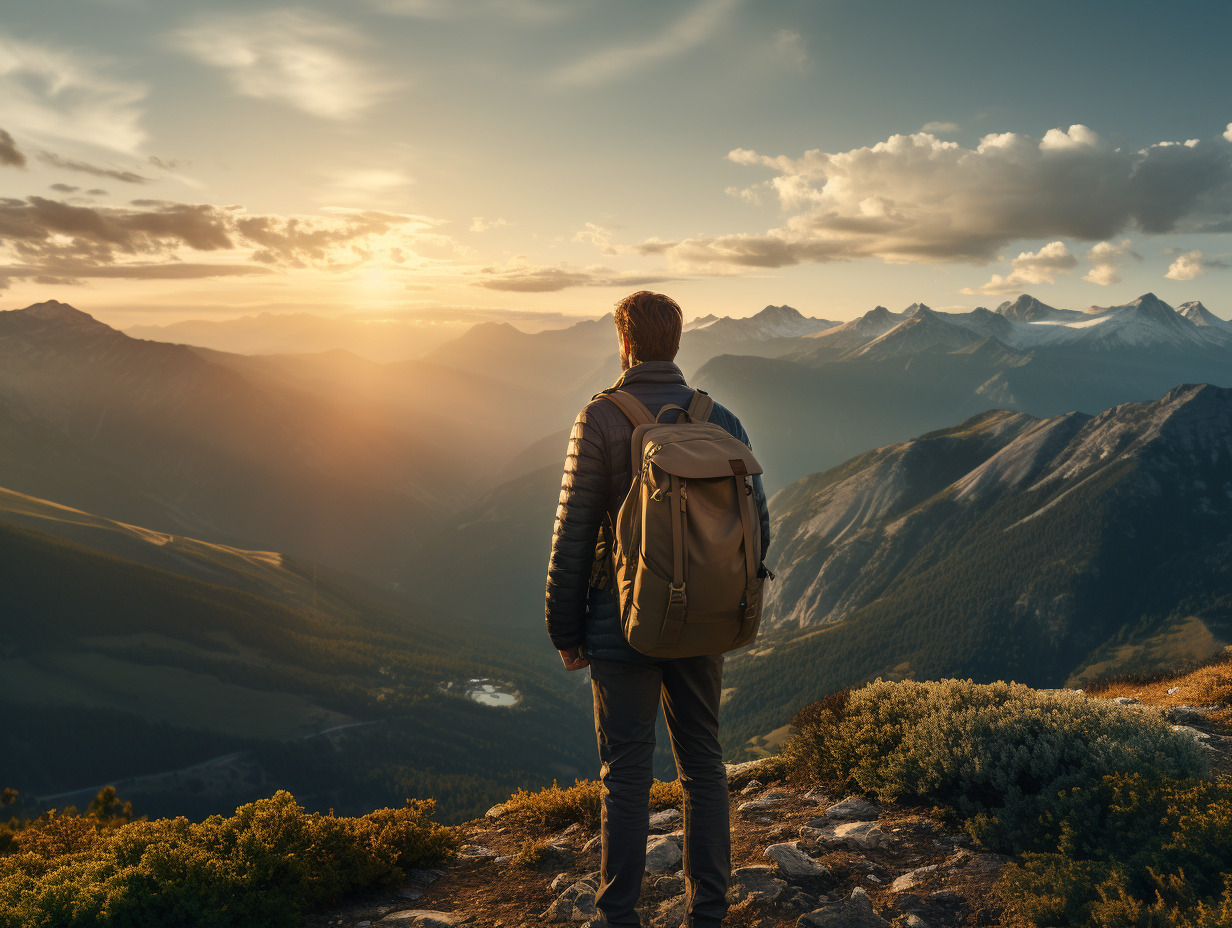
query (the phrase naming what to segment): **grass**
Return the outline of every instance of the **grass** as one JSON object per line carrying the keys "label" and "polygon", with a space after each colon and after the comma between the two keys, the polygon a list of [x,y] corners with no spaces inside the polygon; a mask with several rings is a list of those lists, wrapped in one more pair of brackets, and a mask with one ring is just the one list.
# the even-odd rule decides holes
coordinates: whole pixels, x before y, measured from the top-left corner
{"label": "grass", "polygon": [[1087,692],[1092,695],[1111,698],[1121,696],[1132,697],[1157,706],[1212,706],[1217,707],[1207,716],[1213,720],[1232,724],[1232,646],[1193,669],[1182,673],[1106,678],[1087,687]]}

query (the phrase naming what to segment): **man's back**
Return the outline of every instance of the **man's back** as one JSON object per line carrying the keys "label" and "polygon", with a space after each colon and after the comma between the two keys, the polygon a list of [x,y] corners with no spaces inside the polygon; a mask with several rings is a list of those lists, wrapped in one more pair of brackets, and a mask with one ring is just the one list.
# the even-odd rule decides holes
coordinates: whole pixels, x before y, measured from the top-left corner
{"label": "man's back", "polygon": [[[619,610],[602,564],[594,561],[595,546],[605,517],[619,508],[632,483],[631,440],[634,426],[614,404],[600,398],[592,401],[579,414],[572,429],[558,505],[547,583],[546,618],[549,634],[558,650],[581,646],[587,657],[612,660],[650,660],[628,646],[620,629]],[[635,396],[656,416],[664,405],[687,406],[693,394],[677,364],[669,361],[647,361],[629,368],[614,386]],[[717,401],[708,419],[748,445],[750,439],[738,419]],[[753,478],[763,542],[762,557],[769,542],[769,517],[760,475]]]}

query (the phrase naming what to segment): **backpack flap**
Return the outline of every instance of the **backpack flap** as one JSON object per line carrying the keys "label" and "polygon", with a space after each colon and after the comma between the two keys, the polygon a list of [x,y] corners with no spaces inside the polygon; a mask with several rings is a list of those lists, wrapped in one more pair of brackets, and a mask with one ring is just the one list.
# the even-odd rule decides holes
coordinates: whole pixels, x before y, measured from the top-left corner
{"label": "backpack flap", "polygon": [[699,436],[700,426],[693,426],[688,439],[680,440],[676,435],[655,433],[650,439],[656,444],[647,455],[652,463],[668,473],[687,479],[712,478],[762,474],[764,470],[747,445],[730,435],[719,426],[710,426]]}

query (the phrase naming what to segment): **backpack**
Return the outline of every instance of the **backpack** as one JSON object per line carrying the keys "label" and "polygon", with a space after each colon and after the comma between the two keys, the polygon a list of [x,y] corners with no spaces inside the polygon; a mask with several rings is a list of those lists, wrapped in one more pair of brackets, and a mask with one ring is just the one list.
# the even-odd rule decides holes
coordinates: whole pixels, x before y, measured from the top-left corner
{"label": "backpack", "polygon": [[[758,629],[762,604],[761,527],[750,477],[763,471],[748,446],[720,426],[707,421],[714,404],[706,392],[695,391],[687,409],[674,405],[663,406],[657,419],[634,395],[615,389],[597,395],[617,405],[634,426],[631,447],[633,483],[617,514],[604,524],[624,637],[638,651],[651,657],[674,658],[719,654],[751,643]],[[657,421],[672,410],[677,413],[672,422]]]}

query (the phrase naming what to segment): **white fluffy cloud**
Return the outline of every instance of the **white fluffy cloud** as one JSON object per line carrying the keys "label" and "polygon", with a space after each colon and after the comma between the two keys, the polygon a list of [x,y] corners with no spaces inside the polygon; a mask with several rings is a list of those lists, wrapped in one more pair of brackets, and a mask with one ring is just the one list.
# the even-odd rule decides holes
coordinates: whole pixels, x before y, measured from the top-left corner
{"label": "white fluffy cloud", "polygon": [[1117,244],[1106,241],[1099,242],[1086,252],[1086,258],[1093,266],[1082,278],[1087,281],[1104,287],[1120,282],[1119,268],[1129,259],[1140,260],[1140,256],[1130,250],[1131,241],[1126,239]]}
{"label": "white fluffy cloud", "polygon": [[290,10],[277,10],[247,14],[221,14],[202,18],[175,33],[172,40],[182,50],[205,63],[226,72],[237,94],[288,104],[314,116],[331,119],[349,119],[371,106],[394,87],[351,58],[351,52],[364,44],[362,36],[353,29],[314,12]]}
{"label": "white fluffy cloud", "polygon": [[753,200],[763,192],[777,199],[786,217],[781,226],[758,234],[737,234],[670,241],[652,239],[637,246],[644,254],[663,254],[673,267],[712,271],[748,267],[779,267],[803,262],[875,257],[892,262],[988,262],[1010,242],[1026,240],[1102,241],[1132,228],[1150,234],[1174,231],[1232,231],[1232,149],[1221,137],[1193,145],[1154,145],[1136,152],[1109,145],[1087,126],[1075,125],[1066,130],[1052,129],[1039,139],[1013,132],[985,135],[973,149],[925,132],[895,136],[874,145],[836,153],[812,150],[795,159],[736,148],[728,156],[733,163],[773,171],[773,177],[748,189],[746,198]]}
{"label": "white fluffy cloud", "polygon": [[0,30],[0,121],[8,129],[43,140],[65,140],[125,152],[134,152],[144,142],[146,135],[140,125],[147,90],[143,85],[118,79],[111,75],[109,64],[88,53],[22,41]]}
{"label": "white fluffy cloud", "polygon": [[1193,280],[1205,273],[1203,254],[1201,250],[1191,250],[1179,254],[1170,265],[1165,277],[1172,280],[1185,281]]}
{"label": "white fluffy cloud", "polygon": [[1021,252],[1012,262],[1012,271],[1007,275],[994,274],[988,282],[978,287],[964,288],[961,292],[967,294],[999,294],[1021,291],[1025,285],[1052,284],[1057,274],[1067,272],[1077,266],[1077,259],[1061,241],[1054,241],[1044,246],[1036,252]]}

